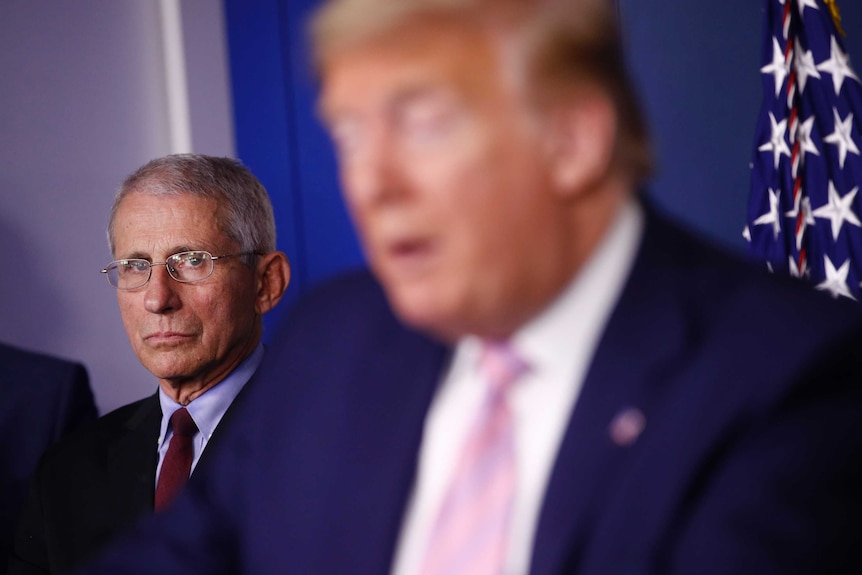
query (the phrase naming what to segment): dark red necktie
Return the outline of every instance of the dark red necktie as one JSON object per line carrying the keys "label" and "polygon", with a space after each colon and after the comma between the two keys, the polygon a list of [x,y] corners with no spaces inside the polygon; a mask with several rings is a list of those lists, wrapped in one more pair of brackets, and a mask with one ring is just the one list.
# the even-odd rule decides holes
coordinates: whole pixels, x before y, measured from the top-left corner
{"label": "dark red necktie", "polygon": [[173,435],[163,462],[157,484],[155,496],[155,511],[161,511],[168,507],[182,488],[190,475],[193,456],[193,438],[199,429],[186,408],[181,408],[174,412],[170,419]]}

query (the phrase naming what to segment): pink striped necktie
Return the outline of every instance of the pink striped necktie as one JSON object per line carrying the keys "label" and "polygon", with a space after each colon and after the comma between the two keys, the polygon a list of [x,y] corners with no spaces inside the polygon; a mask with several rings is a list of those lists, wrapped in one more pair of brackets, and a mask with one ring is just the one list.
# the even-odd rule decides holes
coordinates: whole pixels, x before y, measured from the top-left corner
{"label": "pink striped necktie", "polygon": [[516,489],[515,449],[512,417],[506,399],[507,393],[516,379],[526,371],[527,366],[506,343],[487,343],[483,346],[480,368],[487,385],[486,395],[479,414],[467,438],[431,533],[420,570],[419,575],[499,575],[503,573],[506,557],[510,520]]}

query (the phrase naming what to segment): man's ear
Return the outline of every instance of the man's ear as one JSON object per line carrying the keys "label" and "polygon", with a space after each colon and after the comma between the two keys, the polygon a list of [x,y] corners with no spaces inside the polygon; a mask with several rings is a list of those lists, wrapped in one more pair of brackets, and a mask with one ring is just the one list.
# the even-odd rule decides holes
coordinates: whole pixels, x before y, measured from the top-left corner
{"label": "man's ear", "polygon": [[546,116],[550,167],[550,173],[555,191],[562,196],[572,198],[593,188],[607,175],[613,161],[617,132],[617,117],[615,109],[608,97],[595,90],[585,90],[552,106]]}
{"label": "man's ear", "polygon": [[276,251],[258,257],[256,269],[256,295],[255,310],[259,315],[263,315],[275,307],[283,296],[290,280],[290,265],[284,252]]}

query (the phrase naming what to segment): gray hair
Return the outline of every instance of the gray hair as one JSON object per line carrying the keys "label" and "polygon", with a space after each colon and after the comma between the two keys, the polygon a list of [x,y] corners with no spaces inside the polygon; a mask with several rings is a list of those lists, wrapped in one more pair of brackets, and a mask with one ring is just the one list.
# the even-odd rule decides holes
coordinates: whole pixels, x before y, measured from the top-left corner
{"label": "gray hair", "polygon": [[276,234],[273,210],[267,191],[258,179],[238,160],[195,154],[175,154],[152,160],[140,168],[124,180],[116,195],[111,209],[107,231],[108,245],[113,256],[115,246],[114,223],[119,206],[126,197],[133,194],[147,194],[155,196],[174,196],[186,194],[196,197],[214,199],[218,203],[217,224],[226,237],[236,242],[242,252],[270,253],[276,249]]}

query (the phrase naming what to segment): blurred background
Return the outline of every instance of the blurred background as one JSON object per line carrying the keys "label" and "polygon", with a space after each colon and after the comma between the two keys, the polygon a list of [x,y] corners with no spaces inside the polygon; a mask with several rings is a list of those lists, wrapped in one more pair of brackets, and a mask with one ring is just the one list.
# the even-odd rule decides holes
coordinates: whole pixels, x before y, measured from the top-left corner
{"label": "blurred background", "polygon": [[[184,151],[238,157],[260,178],[270,192],[276,212],[280,248],[288,253],[294,270],[287,301],[267,318],[267,339],[278,320],[304,289],[344,269],[362,265],[362,258],[339,196],[332,153],[313,111],[316,89],[307,62],[304,21],[315,0],[96,0],[61,2],[50,0],[3,0],[0,4],[0,341],[84,362],[87,366],[101,413],[153,392],[156,384],[131,351],[120,320],[114,293],[98,272],[111,259],[104,236],[108,213],[117,185],[140,165],[157,156]],[[660,170],[649,191],[660,206],[719,243],[742,253],[754,130],[761,97],[762,5],[761,1],[683,2],[676,0],[617,0],[631,67],[643,97],[657,149]],[[848,51],[858,71],[862,61],[862,1],[839,0]]]}

